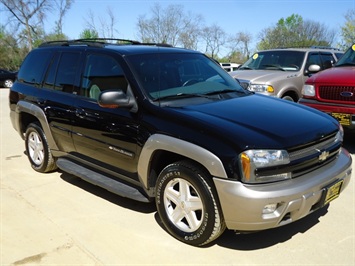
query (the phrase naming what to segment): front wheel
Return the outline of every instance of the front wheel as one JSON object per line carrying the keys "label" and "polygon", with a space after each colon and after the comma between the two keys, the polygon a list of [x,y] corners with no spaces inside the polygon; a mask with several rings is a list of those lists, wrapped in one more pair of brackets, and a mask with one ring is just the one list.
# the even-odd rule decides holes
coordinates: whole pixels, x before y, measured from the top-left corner
{"label": "front wheel", "polygon": [[33,169],[39,172],[44,173],[52,171],[56,169],[56,164],[53,156],[52,155],[48,145],[47,140],[43,131],[41,127],[36,123],[31,123],[27,128],[25,136],[25,142],[27,155]]}
{"label": "front wheel", "polygon": [[4,86],[7,88],[11,88],[13,85],[13,81],[9,79],[4,81]]}
{"label": "front wheel", "polygon": [[225,224],[216,197],[209,174],[205,172],[203,168],[188,161],[181,161],[167,166],[160,174],[157,181],[156,190],[157,195],[156,202],[158,212],[165,227],[172,236],[185,243],[196,246],[202,246],[218,238],[223,232],[225,228]]}
{"label": "front wheel", "polygon": [[295,102],[295,100],[292,96],[288,95],[286,95],[282,97],[282,99],[293,102]]}

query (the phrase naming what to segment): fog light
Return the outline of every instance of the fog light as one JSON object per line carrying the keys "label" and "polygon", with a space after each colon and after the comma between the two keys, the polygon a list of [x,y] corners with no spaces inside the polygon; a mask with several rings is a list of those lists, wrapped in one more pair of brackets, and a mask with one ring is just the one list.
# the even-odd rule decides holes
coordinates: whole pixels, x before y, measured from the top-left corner
{"label": "fog light", "polygon": [[262,214],[270,214],[274,212],[277,208],[277,205],[279,204],[274,203],[276,204],[271,204],[265,205],[262,211]]}

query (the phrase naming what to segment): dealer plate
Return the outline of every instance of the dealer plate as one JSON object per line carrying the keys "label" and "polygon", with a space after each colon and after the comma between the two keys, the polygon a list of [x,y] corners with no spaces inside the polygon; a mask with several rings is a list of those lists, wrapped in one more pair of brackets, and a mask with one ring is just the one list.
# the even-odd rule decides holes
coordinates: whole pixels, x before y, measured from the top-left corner
{"label": "dealer plate", "polygon": [[338,120],[341,125],[350,126],[351,124],[351,114],[341,113],[331,113],[332,116]]}
{"label": "dealer plate", "polygon": [[344,181],[342,180],[341,180],[325,188],[325,194],[323,206],[327,204],[338,197],[340,193],[342,185]]}

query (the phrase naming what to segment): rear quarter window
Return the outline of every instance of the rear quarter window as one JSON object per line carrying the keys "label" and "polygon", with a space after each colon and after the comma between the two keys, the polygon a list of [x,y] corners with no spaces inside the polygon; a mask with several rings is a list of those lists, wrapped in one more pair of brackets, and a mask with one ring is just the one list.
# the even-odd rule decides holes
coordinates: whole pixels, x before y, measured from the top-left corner
{"label": "rear quarter window", "polygon": [[34,50],[28,54],[23,63],[19,71],[18,76],[18,81],[20,82],[34,84],[40,84],[42,80],[46,69],[51,57],[52,57],[52,52],[48,50],[43,50],[37,49],[39,50]]}

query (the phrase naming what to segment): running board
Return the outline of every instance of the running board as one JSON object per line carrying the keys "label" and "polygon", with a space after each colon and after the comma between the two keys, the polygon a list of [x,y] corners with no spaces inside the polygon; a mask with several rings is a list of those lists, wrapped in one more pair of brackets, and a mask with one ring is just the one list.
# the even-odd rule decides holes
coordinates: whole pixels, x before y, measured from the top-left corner
{"label": "running board", "polygon": [[68,173],[76,176],[92,184],[96,185],[105,189],[111,192],[120,196],[132,199],[137,201],[144,202],[150,202],[148,198],[145,196],[137,189],[103,175],[92,170],[86,168],[81,165],[69,160],[62,158],[58,158],[56,162],[57,166],[62,170]]}

